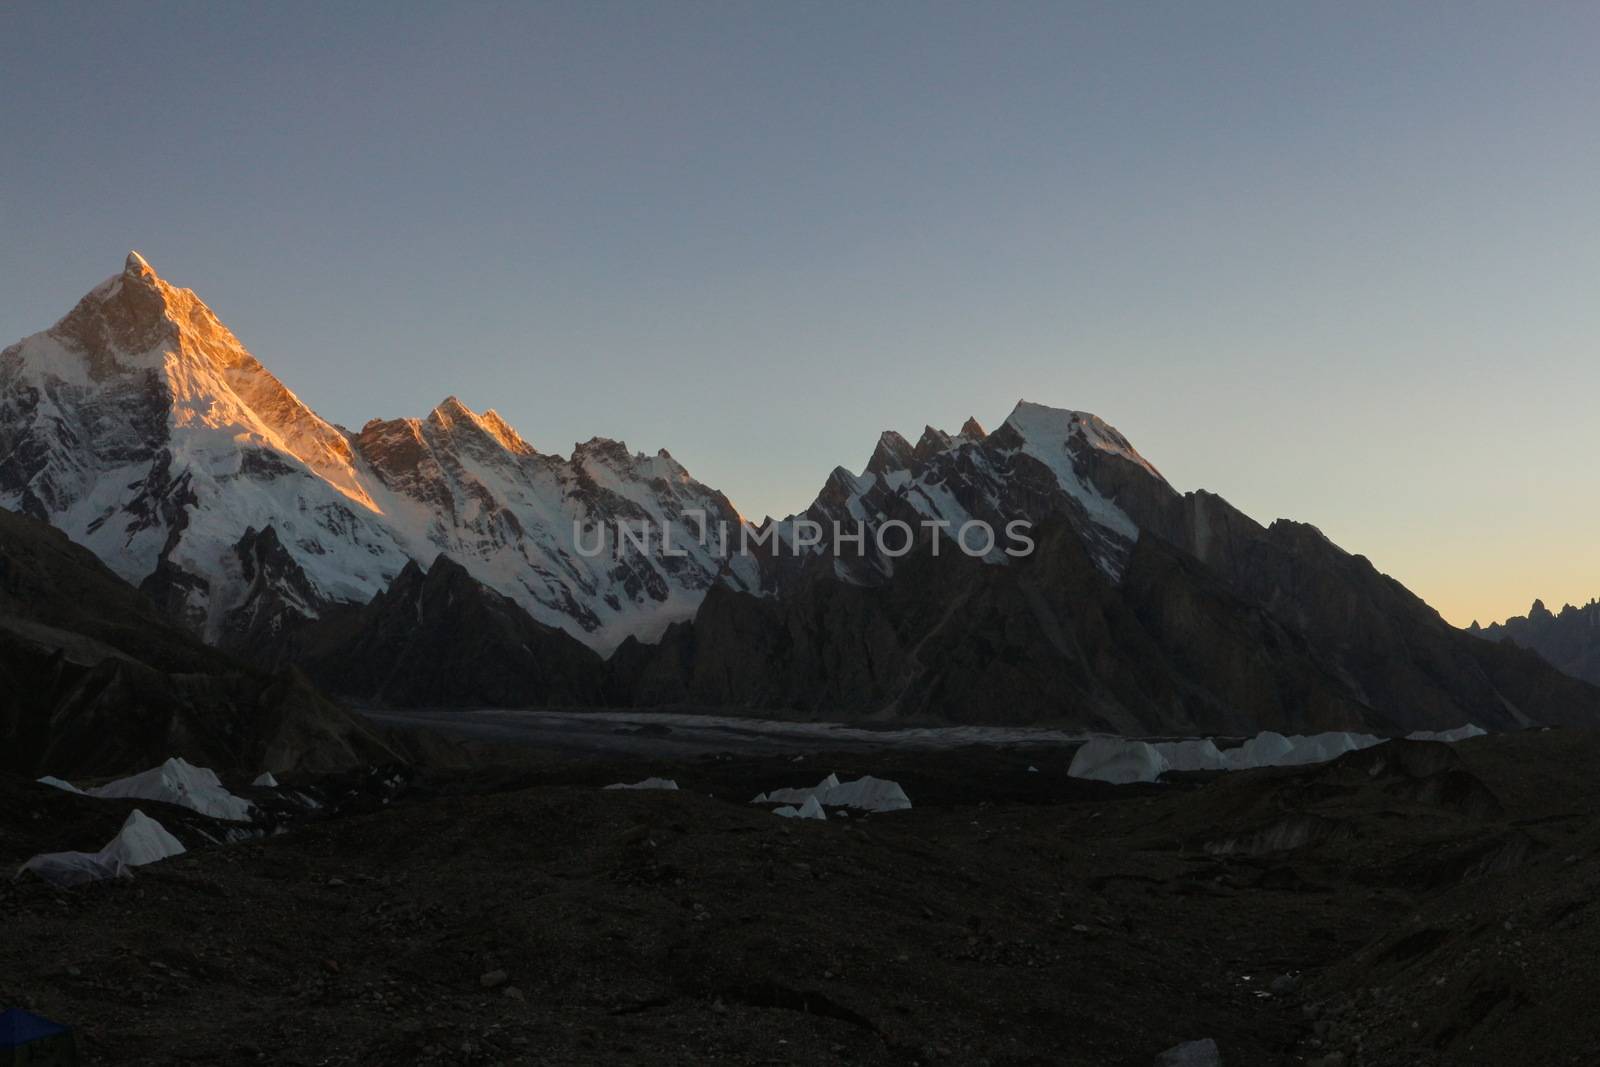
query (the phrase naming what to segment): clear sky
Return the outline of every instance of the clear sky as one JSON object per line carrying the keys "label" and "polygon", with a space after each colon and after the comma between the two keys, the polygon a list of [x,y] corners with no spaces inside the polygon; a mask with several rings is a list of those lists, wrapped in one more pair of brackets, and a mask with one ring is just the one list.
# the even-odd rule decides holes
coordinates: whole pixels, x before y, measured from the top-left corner
{"label": "clear sky", "polygon": [[46,326],[136,247],[173,283],[195,288],[262,360],[325,417],[347,424],[426,411],[447,395],[499,411],[539,449],[562,452],[594,434],[667,449],[751,516],[799,510],[834,466],[862,467],[880,430],[1000,422],[1018,397],[1093,411],[1119,426],[1179,489],[1213,488],[1256,517],[1307,520],[1409,585],[1457,624],[1600,595],[1600,430],[1590,416],[1600,395],[1600,6],[1558,3],[1124,4],[634,3],[4,4],[0,18],[0,345]]}

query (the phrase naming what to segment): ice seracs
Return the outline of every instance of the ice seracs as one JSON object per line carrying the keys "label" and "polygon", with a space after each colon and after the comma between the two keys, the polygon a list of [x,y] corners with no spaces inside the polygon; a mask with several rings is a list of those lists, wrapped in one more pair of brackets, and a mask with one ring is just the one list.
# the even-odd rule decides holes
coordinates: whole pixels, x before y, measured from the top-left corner
{"label": "ice seracs", "polygon": [[772,803],[798,805],[819,795],[824,795],[841,784],[837,776],[831,773],[814,787],[787,787],[760,794],[750,802],[755,804]]}
{"label": "ice seracs", "polygon": [[868,775],[848,782],[841,782],[837,775],[830,774],[815,786],[782,788],[759,794],[751,800],[752,804],[781,804],[791,806],[799,805],[795,812],[803,811],[811,803],[833,807],[850,807],[872,812],[884,812],[910,809],[912,805],[910,799],[898,783]]}
{"label": "ice seracs", "polygon": [[1243,769],[1275,765],[1286,762],[1294,751],[1295,743],[1280,733],[1268,730],[1263,731],[1228,753],[1225,757],[1227,769]]}
{"label": "ice seracs", "polygon": [[1224,769],[1228,766],[1226,758],[1211,739],[1190,739],[1181,741],[1153,743],[1152,747],[1165,759],[1168,769],[1175,771],[1203,771]]}
{"label": "ice seracs", "polygon": [[108,844],[101,854],[131,867],[141,866],[184,853],[186,848],[156,820],[136,809],[131,812],[117,836]]}
{"label": "ice seracs", "polygon": [[[234,821],[250,821],[254,808],[249,801],[229,793],[213,770],[193,765],[179,757],[172,757],[158,767],[85,790],[55,776],[37,778],[38,783],[81,795],[98,798],[148,800],[181,806],[213,818]],[[254,784],[263,784],[259,777]]]}
{"label": "ice seracs", "polygon": [[214,772],[207,768],[197,767],[178,757],[167,759],[161,766],[84,791],[87,795],[100,798],[121,798],[157,801],[181,806],[213,818],[235,821],[250,821],[252,808],[250,802],[229,792]]}
{"label": "ice seracs", "polygon": [[772,814],[782,817],[812,820],[826,820],[828,816],[815,795],[807,798],[803,804],[797,807],[790,805],[784,805],[773,810]]}
{"label": "ice seracs", "polygon": [[17,874],[31,873],[53,884],[67,886],[126,876],[130,869],[184,853],[186,848],[156,820],[135,809],[129,815],[117,835],[97,853],[61,852],[36,855],[22,865]]}
{"label": "ice seracs", "polygon": [[1273,764],[1282,766],[1326,762],[1346,753],[1380,744],[1384,739],[1372,735],[1343,732],[1330,732],[1296,739],[1292,742],[1289,751]]}
{"label": "ice seracs", "polygon": [[1094,738],[1084,744],[1075,754],[1068,771],[1068,776],[1120,784],[1154,781],[1169,769],[1166,759],[1148,742],[1109,738]]}
{"label": "ice seracs", "polygon": [[[1374,735],[1336,731],[1310,735],[1286,736],[1273,731],[1264,731],[1233,748],[1220,749],[1211,738],[1158,742],[1109,737],[1092,738],[1076,751],[1068,776],[1120,784],[1153,782],[1169,771],[1235,770],[1312,764],[1330,761],[1347,753],[1378,745],[1386,739]],[[1412,733],[1407,740],[1458,741],[1486,733],[1471,723],[1449,731]]]}
{"label": "ice seracs", "polygon": [[1469,723],[1460,727],[1443,731],[1416,731],[1406,736],[1408,740],[1436,741],[1450,743],[1486,735],[1487,731],[1473,724]]}
{"label": "ice seracs", "polygon": [[911,800],[897,782],[876,778],[870,775],[848,782],[844,782],[828,790],[819,797],[822,803],[832,806],[850,807],[871,812],[883,812],[908,810],[912,807]]}

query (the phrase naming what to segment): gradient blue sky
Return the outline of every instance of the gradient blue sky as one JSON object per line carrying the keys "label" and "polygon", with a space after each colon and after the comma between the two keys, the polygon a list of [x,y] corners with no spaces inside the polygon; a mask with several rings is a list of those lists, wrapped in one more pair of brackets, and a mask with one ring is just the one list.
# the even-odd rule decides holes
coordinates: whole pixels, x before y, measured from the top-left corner
{"label": "gradient blue sky", "polygon": [[1600,357],[1600,8],[1582,4],[643,4],[35,4],[0,7],[0,344],[47,326],[136,246],[168,280],[197,290],[263,361],[324,416],[346,424],[425,411],[448,394],[500,411],[539,449],[563,452],[593,434],[672,453],[752,516],[803,508],[833,466],[862,467],[880,430],[1000,422],[1018,397],[1094,411],[1121,428],[1179,489],[1212,488],[1260,519],[1307,520],[1405,582],[1458,624],[1600,594],[1597,400]]}

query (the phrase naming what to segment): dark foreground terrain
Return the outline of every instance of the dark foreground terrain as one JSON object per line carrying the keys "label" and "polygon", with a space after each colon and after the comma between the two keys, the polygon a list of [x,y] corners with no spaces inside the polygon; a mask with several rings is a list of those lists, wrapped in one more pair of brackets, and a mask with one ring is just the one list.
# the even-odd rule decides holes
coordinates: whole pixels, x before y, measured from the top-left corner
{"label": "dark foreground terrain", "polygon": [[[1225,1064],[1582,1064],[1599,1060],[1600,848],[1599,734],[1551,731],[1487,737],[1458,746],[1395,742],[1323,765],[1120,789],[1066,778],[1069,748],[749,755],[625,763],[501,755],[498,766],[418,775],[387,805],[373,798],[259,841],[208,848],[187,813],[141,803],[195,850],[124,880],[65,891],[28,879],[0,883],[0,1006],[22,1005],[79,1028],[88,1063],[300,1064],[1151,1064],[1164,1048],[1213,1037]],[[39,850],[100,847],[133,805],[78,797],[13,777],[0,779],[0,860],[13,866]],[[913,811],[808,822],[780,819],[746,802],[761,789],[813,783],[829,771],[896,778],[916,803]],[[600,784],[652,774],[676,777],[680,793],[600,791]]]}

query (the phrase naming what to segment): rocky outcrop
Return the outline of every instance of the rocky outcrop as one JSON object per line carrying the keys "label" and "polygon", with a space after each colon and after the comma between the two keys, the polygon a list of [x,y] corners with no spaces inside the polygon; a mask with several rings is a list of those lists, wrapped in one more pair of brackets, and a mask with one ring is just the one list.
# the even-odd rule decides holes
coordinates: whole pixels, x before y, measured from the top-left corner
{"label": "rocky outcrop", "polygon": [[227,612],[220,630],[219,645],[244,658],[259,658],[259,650],[272,647],[298,629],[329,611],[333,606],[322,599],[316,587],[295,558],[283,545],[273,525],[259,531],[249,527],[234,548],[244,588],[242,598]]}
{"label": "rocky outcrop", "polygon": [[425,572],[417,563],[407,564],[390,588],[362,607],[333,614],[292,634],[277,656],[300,665],[315,682],[335,694],[386,706],[589,706],[600,702],[604,669],[600,656],[563,631],[536,622],[517,603],[477,582],[462,566],[441,554]]}

